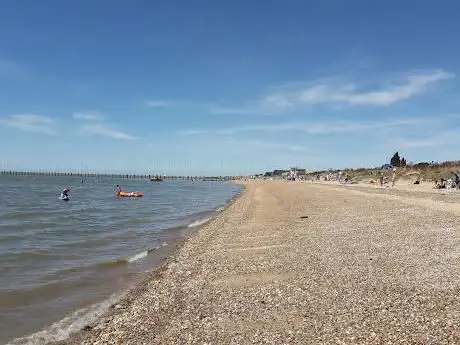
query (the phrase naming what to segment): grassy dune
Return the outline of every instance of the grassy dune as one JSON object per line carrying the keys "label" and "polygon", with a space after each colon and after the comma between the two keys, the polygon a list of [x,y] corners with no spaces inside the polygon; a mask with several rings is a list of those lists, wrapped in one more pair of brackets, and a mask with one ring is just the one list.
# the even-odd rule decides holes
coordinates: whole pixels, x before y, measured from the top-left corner
{"label": "grassy dune", "polygon": [[[421,181],[431,182],[436,180],[453,178],[452,171],[460,171],[460,161],[454,162],[447,162],[434,165],[430,165],[425,163],[421,163],[400,168],[396,168],[397,179],[409,182],[419,179]],[[393,169],[368,168],[350,169],[341,169],[343,176],[348,175],[353,181],[360,182],[367,182],[378,179],[381,173],[390,180],[393,174]],[[329,173],[329,171],[322,171],[320,172],[313,172],[310,176],[325,175]]]}

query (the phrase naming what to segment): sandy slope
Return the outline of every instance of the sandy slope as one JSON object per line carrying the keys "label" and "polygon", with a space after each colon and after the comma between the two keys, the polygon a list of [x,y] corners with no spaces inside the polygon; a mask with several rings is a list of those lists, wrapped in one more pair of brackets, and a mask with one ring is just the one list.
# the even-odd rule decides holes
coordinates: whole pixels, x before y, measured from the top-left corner
{"label": "sandy slope", "polygon": [[152,277],[112,314],[100,322],[98,326],[71,339],[69,343],[82,344],[396,344],[460,344],[460,206],[458,198],[439,195],[381,190],[359,187],[271,181],[257,181],[248,183],[246,193],[232,205],[185,243],[168,266]]}

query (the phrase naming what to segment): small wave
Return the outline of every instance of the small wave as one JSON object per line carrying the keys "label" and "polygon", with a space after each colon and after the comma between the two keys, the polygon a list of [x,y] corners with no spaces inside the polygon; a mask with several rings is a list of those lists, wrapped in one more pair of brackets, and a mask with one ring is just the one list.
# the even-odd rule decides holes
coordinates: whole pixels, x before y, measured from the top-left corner
{"label": "small wave", "polygon": [[150,253],[156,250],[160,249],[160,246],[156,246],[152,248],[147,251],[149,253]]}
{"label": "small wave", "polygon": [[[0,234],[0,243],[5,242],[12,242],[20,240],[22,240],[23,237],[16,234]],[[1,231],[1,227],[0,229]]]}
{"label": "small wave", "polygon": [[146,257],[147,257],[148,253],[147,249],[146,251],[141,252],[136,254],[132,256],[127,259],[127,262],[130,263],[137,261]]}
{"label": "small wave", "polygon": [[128,262],[128,260],[123,258],[119,258],[121,259],[110,260],[97,263],[95,266],[101,268],[108,268],[120,265],[127,264]]}
{"label": "small wave", "polygon": [[15,211],[7,213],[6,213],[2,216],[6,219],[23,220],[26,218],[34,218],[40,216],[43,212],[39,210],[35,211]]}
{"label": "small wave", "polygon": [[9,252],[1,253],[2,260],[17,261],[21,260],[38,261],[45,261],[51,258],[59,258],[58,254],[52,252],[48,250],[27,250],[21,251]]}
{"label": "small wave", "polygon": [[212,219],[212,217],[208,217],[206,218],[200,219],[193,222],[188,225],[187,227],[191,228],[192,227],[197,227],[202,225],[208,222]]}
{"label": "small wave", "polygon": [[114,294],[108,299],[104,301],[76,311],[59,321],[54,323],[50,326],[38,332],[23,337],[17,338],[6,344],[7,345],[32,345],[43,344],[51,342],[61,341],[69,337],[71,333],[81,330],[86,325],[93,323],[98,319],[108,310],[110,306],[119,301],[122,296]]}
{"label": "small wave", "polygon": [[162,242],[161,246],[157,246],[143,251],[135,254],[126,258],[119,258],[117,259],[100,262],[95,265],[97,267],[104,268],[108,268],[120,265],[122,265],[135,262],[142,259],[146,257],[152,252],[156,251],[162,247],[166,246],[169,244],[166,242]]}
{"label": "small wave", "polygon": [[60,271],[61,275],[63,273],[69,274],[70,273],[78,272],[93,268],[100,269],[108,269],[113,268],[135,262],[146,257],[149,253],[160,248],[159,246],[154,248],[138,253],[126,258],[121,258],[110,260],[95,263],[95,264],[87,266],[83,266],[75,267],[67,269]]}

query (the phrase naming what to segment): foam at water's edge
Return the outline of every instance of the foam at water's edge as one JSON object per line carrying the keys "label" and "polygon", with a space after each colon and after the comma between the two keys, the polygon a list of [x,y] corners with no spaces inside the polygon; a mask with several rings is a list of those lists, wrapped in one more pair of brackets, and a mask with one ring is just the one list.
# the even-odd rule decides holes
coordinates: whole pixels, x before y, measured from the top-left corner
{"label": "foam at water's edge", "polygon": [[94,322],[100,318],[110,307],[124,296],[124,294],[115,294],[103,301],[85,308],[80,309],[72,313],[72,314],[40,331],[23,337],[17,338],[6,344],[7,345],[36,345],[59,341],[63,340],[69,337],[70,334],[80,330],[85,326]]}
{"label": "foam at water's edge", "polygon": [[207,217],[205,218],[196,220],[191,223],[186,226],[190,228],[191,228],[200,226],[208,222],[213,218],[211,217]]}
{"label": "foam at water's edge", "polygon": [[148,251],[146,250],[129,257],[127,260],[128,263],[132,263],[133,262],[144,258],[147,257],[148,253]]}

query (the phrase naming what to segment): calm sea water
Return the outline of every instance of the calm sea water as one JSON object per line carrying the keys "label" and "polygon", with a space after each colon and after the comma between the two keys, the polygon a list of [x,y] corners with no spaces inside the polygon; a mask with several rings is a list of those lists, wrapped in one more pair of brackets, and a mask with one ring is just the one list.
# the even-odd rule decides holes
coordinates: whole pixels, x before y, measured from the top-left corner
{"label": "calm sea water", "polygon": [[[109,178],[101,179],[91,178],[85,179],[66,177],[22,177],[0,176],[0,344],[43,344],[49,341],[62,339],[82,327],[105,311],[120,295],[120,291],[127,288],[139,279],[145,271],[150,270],[168,255],[177,242],[210,217],[239,193],[242,187],[231,183],[188,181],[173,181],[153,182],[142,180],[120,180]],[[143,198],[116,198],[114,192],[117,183],[127,190],[144,192]],[[71,189],[69,202],[59,200],[59,193],[65,186]]]}

